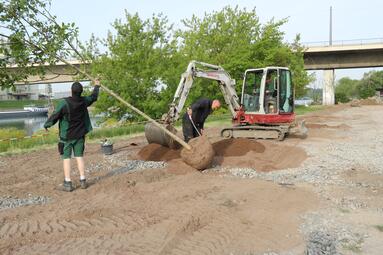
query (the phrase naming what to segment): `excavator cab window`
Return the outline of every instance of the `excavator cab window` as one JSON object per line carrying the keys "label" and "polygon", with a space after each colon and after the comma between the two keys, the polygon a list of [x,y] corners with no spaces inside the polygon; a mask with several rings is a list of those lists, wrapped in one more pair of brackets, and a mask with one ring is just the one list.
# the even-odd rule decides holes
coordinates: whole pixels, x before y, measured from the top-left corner
{"label": "excavator cab window", "polygon": [[242,104],[247,112],[258,112],[259,110],[259,104],[261,88],[261,83],[263,74],[263,70],[257,70],[255,71],[250,71],[246,72],[245,82],[244,84],[243,91]]}
{"label": "excavator cab window", "polygon": [[278,70],[274,69],[271,69],[267,71],[265,84],[264,101],[264,108],[266,113],[269,114],[277,113],[277,109],[278,109],[277,105],[278,91]]}
{"label": "excavator cab window", "polygon": [[291,75],[289,70],[286,70],[280,69],[279,78],[279,111],[282,113],[293,113],[294,98],[293,94],[294,96],[293,86],[291,80]]}

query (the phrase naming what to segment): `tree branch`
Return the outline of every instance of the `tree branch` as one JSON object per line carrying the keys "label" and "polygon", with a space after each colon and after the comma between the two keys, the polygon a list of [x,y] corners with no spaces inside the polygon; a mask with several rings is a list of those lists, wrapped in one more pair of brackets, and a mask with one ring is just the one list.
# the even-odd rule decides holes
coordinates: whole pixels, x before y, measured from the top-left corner
{"label": "tree branch", "polygon": [[[38,12],[54,24],[60,27],[60,26],[55,19],[45,7],[42,7],[44,11],[45,12],[38,10]],[[68,44],[76,54],[80,57],[82,62],[86,62],[85,58],[83,56],[72,43],[67,36],[65,39]]]}

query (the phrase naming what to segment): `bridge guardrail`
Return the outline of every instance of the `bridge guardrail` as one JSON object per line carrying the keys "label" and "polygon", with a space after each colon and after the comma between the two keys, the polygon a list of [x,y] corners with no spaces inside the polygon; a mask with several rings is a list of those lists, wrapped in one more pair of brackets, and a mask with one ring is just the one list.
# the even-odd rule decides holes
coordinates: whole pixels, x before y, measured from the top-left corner
{"label": "bridge guardrail", "polygon": [[[383,38],[369,38],[365,39],[361,39],[343,40],[336,40],[332,41],[332,46],[337,46],[356,45],[365,45],[372,44],[383,43]],[[318,41],[316,42],[302,42],[302,45],[310,47],[319,46],[329,46],[329,41]]]}

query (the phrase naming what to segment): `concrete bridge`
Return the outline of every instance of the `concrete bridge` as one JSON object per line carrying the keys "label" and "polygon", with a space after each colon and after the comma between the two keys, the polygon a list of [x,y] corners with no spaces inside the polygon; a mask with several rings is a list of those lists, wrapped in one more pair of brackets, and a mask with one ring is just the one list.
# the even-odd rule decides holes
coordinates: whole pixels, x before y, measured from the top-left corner
{"label": "concrete bridge", "polygon": [[[328,46],[308,46],[304,54],[304,62],[306,70],[324,70],[323,104],[334,104],[335,100],[334,95],[334,69],[356,68],[379,67],[383,67],[383,39],[378,39],[378,42],[368,43],[362,41],[358,43],[348,44],[340,44]],[[60,83],[73,81],[77,74],[72,68],[63,63],[57,63],[55,66],[46,66],[46,74],[43,80],[36,76],[29,77],[27,82],[31,84],[44,83]],[[86,69],[90,64],[80,65],[81,63],[76,60],[72,60],[70,63]],[[17,67],[11,67],[9,71],[17,69]],[[20,82],[16,84],[25,84],[25,82]]]}
{"label": "concrete bridge", "polygon": [[308,47],[304,54],[305,70],[320,70],[337,69],[356,68],[379,67],[383,67],[383,41],[382,43],[366,44],[341,45],[323,46],[314,46]]}
{"label": "concrete bridge", "polygon": [[379,39],[379,42],[369,43],[363,43],[363,41],[357,44],[347,44],[320,46],[314,46],[308,47],[304,54],[304,62],[306,70],[324,70],[323,98],[322,99],[324,105],[331,105],[335,103],[334,71],[336,69],[358,68],[381,67],[383,66],[383,39]]}
{"label": "concrete bridge", "polygon": [[[71,82],[75,80],[79,80],[77,71],[76,71],[71,67],[65,63],[59,62],[54,65],[43,65],[46,73],[43,79],[37,75],[29,76],[27,81],[20,81],[15,84],[17,85],[31,84],[52,83],[62,83]],[[74,65],[77,67],[87,70],[90,64],[89,63],[83,64],[78,60],[68,60],[69,63]],[[7,68],[11,71],[17,71],[18,67],[16,66],[12,66]],[[86,80],[85,78],[81,80]]]}

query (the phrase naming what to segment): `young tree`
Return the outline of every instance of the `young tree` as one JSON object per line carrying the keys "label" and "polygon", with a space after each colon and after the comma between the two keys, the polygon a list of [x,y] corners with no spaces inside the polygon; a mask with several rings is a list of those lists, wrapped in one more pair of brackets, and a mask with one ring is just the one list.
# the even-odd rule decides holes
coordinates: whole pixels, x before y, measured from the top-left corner
{"label": "young tree", "polygon": [[339,102],[345,103],[349,101],[353,98],[357,98],[358,96],[357,85],[358,87],[359,82],[358,80],[354,80],[349,78],[350,77],[345,77],[338,80],[338,81],[335,88],[335,93],[336,101]]}
{"label": "young tree", "polygon": [[[155,15],[150,19],[143,20],[136,14],[125,13],[125,21],[117,20],[113,24],[116,34],[109,33],[106,43],[108,50],[108,54],[104,55],[99,59],[95,59],[92,65],[92,72],[99,74],[103,77],[103,82],[122,97],[148,114],[152,116],[159,117],[165,110],[163,105],[159,104],[161,100],[160,95],[161,88],[165,85],[167,70],[172,67],[171,63],[172,55],[176,53],[176,46],[171,40],[171,36],[169,32],[172,28],[168,23],[167,18],[160,15]],[[119,110],[111,112],[115,117],[120,117],[125,114],[127,109],[122,104],[105,94],[101,94],[96,108],[101,112],[107,112],[110,108]]]}

